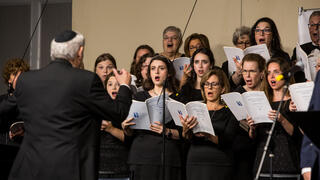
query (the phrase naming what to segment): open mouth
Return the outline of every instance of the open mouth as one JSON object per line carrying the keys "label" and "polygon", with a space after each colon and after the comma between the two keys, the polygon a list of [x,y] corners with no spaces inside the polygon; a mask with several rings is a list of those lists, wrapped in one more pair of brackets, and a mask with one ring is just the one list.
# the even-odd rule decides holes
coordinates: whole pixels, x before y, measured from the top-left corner
{"label": "open mouth", "polygon": [[160,80],[160,77],[159,76],[155,76],[155,80],[158,81]]}
{"label": "open mouth", "polygon": [[213,92],[208,92],[207,95],[208,97],[213,96]]}
{"label": "open mouth", "polygon": [[274,86],[276,85],[276,81],[274,80],[271,80],[270,82],[271,84],[269,85]]}
{"label": "open mouth", "polygon": [[246,84],[252,84],[252,80],[245,80]]}
{"label": "open mouth", "polygon": [[116,96],[117,94],[117,92],[112,92],[112,96]]}
{"label": "open mouth", "polygon": [[264,38],[260,38],[262,39],[259,39],[259,43],[262,44],[266,43],[265,39]]}
{"label": "open mouth", "polygon": [[173,44],[167,44],[168,49],[169,48],[172,48],[173,46]]}
{"label": "open mouth", "polygon": [[198,70],[199,75],[200,74],[203,74],[204,72],[204,70]]}

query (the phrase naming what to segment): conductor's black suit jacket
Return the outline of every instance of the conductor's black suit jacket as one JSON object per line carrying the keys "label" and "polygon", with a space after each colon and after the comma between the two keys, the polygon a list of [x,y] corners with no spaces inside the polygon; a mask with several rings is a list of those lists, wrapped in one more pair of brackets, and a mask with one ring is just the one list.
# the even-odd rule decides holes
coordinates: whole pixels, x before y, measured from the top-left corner
{"label": "conductor's black suit jacket", "polygon": [[32,71],[24,73],[19,77],[14,95],[8,98],[8,101],[0,104],[0,113],[4,113],[10,109],[17,107],[25,123],[25,130],[24,139],[11,171],[9,179],[38,180],[87,180],[96,179],[98,169],[97,164],[99,149],[99,132],[101,124],[101,119],[114,120],[123,120],[127,116],[131,103],[131,92],[129,88],[125,86],[120,86],[119,92],[116,101],[112,101],[104,89],[101,81],[96,74],[88,71],[73,68],[69,62],[65,60],[58,59],[53,61],[46,67],[40,70]]}

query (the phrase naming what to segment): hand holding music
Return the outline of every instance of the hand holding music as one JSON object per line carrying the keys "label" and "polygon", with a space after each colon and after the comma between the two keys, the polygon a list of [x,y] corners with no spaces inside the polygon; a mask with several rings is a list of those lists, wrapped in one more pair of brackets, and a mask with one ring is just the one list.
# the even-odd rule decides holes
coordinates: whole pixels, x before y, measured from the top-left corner
{"label": "hand holding music", "polygon": [[184,67],[183,71],[183,75],[186,77],[191,77],[191,73],[192,69],[190,64],[185,64]]}
{"label": "hand holding music", "polygon": [[131,131],[133,130],[129,127],[136,124],[130,121],[134,120],[132,119],[134,118],[130,118],[125,120],[121,123],[121,125],[123,130],[126,135],[131,136],[133,131]]}
{"label": "hand holding music", "polygon": [[296,112],[297,110],[297,108],[294,102],[292,101],[291,101],[289,106],[289,110],[292,112]]}
{"label": "hand holding music", "polygon": [[[276,112],[278,111],[274,110],[270,110],[268,114],[269,119],[270,119],[274,121],[276,120]],[[282,122],[285,118],[280,114],[282,113],[279,113],[278,116],[277,120],[278,122]]]}
{"label": "hand holding music", "polygon": [[197,118],[193,116],[191,117],[190,118],[187,114],[185,118],[183,118],[180,114],[179,118],[180,117],[181,124],[183,125],[183,129],[184,133],[188,132],[190,130],[198,124]]}
{"label": "hand holding music", "polygon": [[152,131],[157,133],[160,134],[163,132],[163,126],[159,121],[155,121],[153,125],[152,123],[150,126],[150,128]]}
{"label": "hand holding music", "polygon": [[236,71],[237,75],[240,75],[242,70],[241,64],[241,60],[240,63],[234,56],[233,60],[236,66]]}

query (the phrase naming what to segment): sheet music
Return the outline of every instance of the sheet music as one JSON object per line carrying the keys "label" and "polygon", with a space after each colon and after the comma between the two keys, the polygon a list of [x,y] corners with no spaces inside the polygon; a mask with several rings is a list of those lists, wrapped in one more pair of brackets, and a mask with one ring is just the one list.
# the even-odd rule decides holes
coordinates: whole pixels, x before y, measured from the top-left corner
{"label": "sheet music", "polygon": [[270,55],[266,45],[265,44],[261,44],[259,45],[251,46],[243,50],[239,48],[233,47],[228,47],[224,46],[223,48],[228,60],[228,71],[229,75],[233,75],[231,74],[236,71],[236,66],[233,60],[233,58],[236,58],[238,62],[240,62],[246,54],[253,53],[261,55],[266,61],[267,62],[269,61],[270,57]]}
{"label": "sheet music", "polygon": [[233,47],[228,47],[224,46],[223,48],[226,56],[228,60],[228,72],[231,77],[232,73],[236,71],[236,66],[234,62],[233,58],[236,58],[238,62],[240,62],[244,56],[243,50],[239,48]]}
{"label": "sheet music", "polygon": [[137,101],[133,100],[130,108],[129,113],[127,117],[127,119],[130,118],[135,118],[131,121],[137,124],[130,126],[131,129],[138,129],[151,130],[150,127],[150,122],[148,113],[146,104],[145,102]]}
{"label": "sheet music", "polygon": [[242,96],[247,108],[247,110],[249,114],[252,118],[254,120],[255,124],[260,123],[272,123],[273,121],[268,118],[268,113],[271,109],[270,103],[269,103],[267,98],[264,92],[262,91],[250,91],[242,94]]}
{"label": "sheet music", "polygon": [[267,47],[266,44],[261,44],[259,45],[251,46],[245,49],[244,48],[244,53],[245,55],[251,53],[253,53],[261,55],[266,61],[267,63],[270,59],[270,55]]}
{"label": "sheet music", "polygon": [[240,93],[236,92],[231,92],[233,93],[229,93],[221,95],[222,98],[231,111],[238,121],[245,119],[246,119],[247,115],[248,114],[246,109],[245,104],[242,97]]}
{"label": "sheet music", "polygon": [[310,81],[312,82],[299,83],[293,84],[289,86],[289,89],[291,97],[297,108],[297,111],[308,111],[309,104],[311,99],[314,86],[314,82]]}
{"label": "sheet music", "polygon": [[174,121],[177,126],[181,126],[182,128],[182,126],[179,116],[180,114],[184,119],[188,114],[184,104],[180,102],[173,100],[166,100],[166,103],[169,111]]}
{"label": "sheet music", "polygon": [[204,132],[212,135],[215,136],[214,130],[212,125],[208,110],[206,104],[195,101],[194,102],[190,102],[188,104],[187,102],[186,109],[189,115],[189,117],[193,116],[197,118],[198,123],[193,129],[193,133],[202,132]]}
{"label": "sheet music", "polygon": [[299,44],[297,44],[296,46],[296,50],[297,64],[298,62],[302,62],[302,63],[304,67],[302,68],[304,68],[305,78],[310,81],[312,81],[311,71],[310,70],[310,66],[307,54],[303,51]]}
{"label": "sheet music", "polygon": [[190,58],[186,57],[182,57],[174,59],[173,63],[173,67],[174,67],[176,73],[175,77],[180,81],[181,81],[183,74],[184,65],[186,64],[190,64]]}
{"label": "sheet music", "polygon": [[[159,121],[162,125],[163,121],[163,96],[161,95],[162,96],[158,96],[147,99],[145,103],[146,103],[148,112],[149,113],[150,121],[151,124],[154,124],[155,121]],[[165,123],[167,123],[172,120],[170,113],[167,107],[165,107]],[[169,97],[167,93],[166,95],[166,99],[170,99],[167,97]]]}

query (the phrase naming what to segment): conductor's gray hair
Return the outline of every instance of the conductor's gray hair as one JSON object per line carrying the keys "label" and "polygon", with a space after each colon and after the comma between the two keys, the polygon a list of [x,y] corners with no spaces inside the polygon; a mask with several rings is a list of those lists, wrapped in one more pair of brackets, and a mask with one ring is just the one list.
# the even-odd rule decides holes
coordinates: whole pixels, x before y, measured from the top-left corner
{"label": "conductor's gray hair", "polygon": [[51,42],[51,47],[50,56],[52,60],[58,59],[66,59],[68,60],[76,58],[78,50],[79,50],[80,46],[84,46],[85,40],[83,35],[77,32],[76,31],[77,35],[74,38],[69,41],[65,42],[56,42],[54,38]]}

